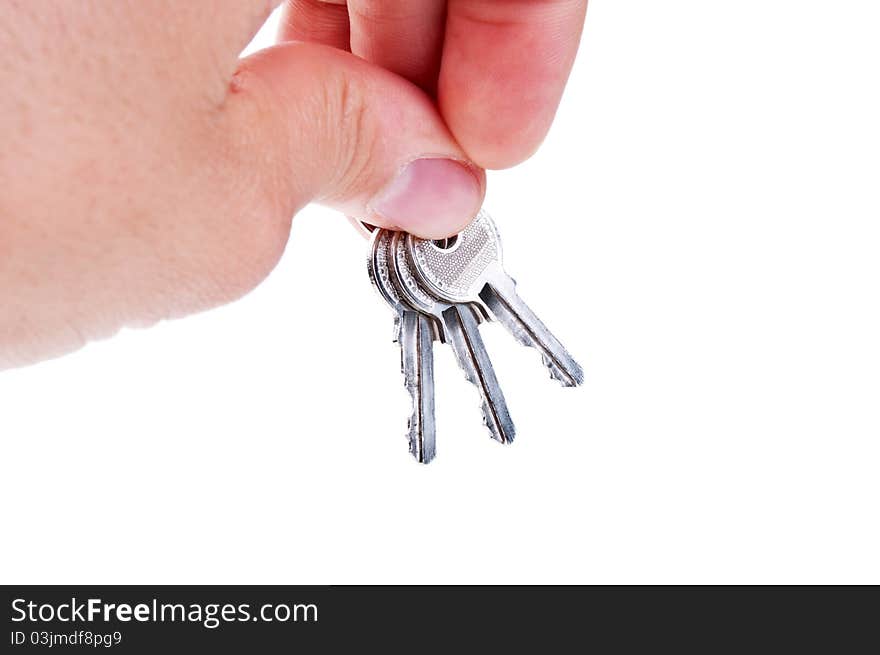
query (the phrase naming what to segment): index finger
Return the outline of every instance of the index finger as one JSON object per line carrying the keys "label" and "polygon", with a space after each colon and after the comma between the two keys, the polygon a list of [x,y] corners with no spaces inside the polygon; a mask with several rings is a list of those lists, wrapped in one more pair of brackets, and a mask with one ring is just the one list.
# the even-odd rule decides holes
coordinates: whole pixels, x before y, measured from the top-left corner
{"label": "index finger", "polygon": [[485,168],[505,168],[521,162],[532,154],[546,135],[555,113],[577,51],[588,0],[449,0],[445,40],[438,86],[438,100],[441,112],[455,137],[474,162]]}

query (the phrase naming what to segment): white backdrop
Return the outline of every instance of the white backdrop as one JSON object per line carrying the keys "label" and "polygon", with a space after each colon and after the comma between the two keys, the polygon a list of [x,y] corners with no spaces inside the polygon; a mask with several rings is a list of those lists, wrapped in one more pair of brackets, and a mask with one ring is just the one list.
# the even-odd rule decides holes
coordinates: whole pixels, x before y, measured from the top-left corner
{"label": "white backdrop", "polygon": [[[0,581],[7,583],[335,583],[485,582],[880,583],[878,512],[880,437],[880,192],[877,3],[868,1],[744,0],[740,2],[593,0],[580,55],[553,129],[540,153],[514,170],[490,174],[487,206],[501,226],[508,267],[526,298],[587,369],[584,388],[562,390],[544,374],[536,354],[515,344],[498,324],[482,329],[518,428],[518,442],[506,448],[490,440],[481,422],[476,392],[463,380],[446,345],[436,351],[438,459],[427,468],[411,462],[404,436],[408,408],[388,310],[372,291],[365,272],[365,243],[340,215],[314,206],[297,216],[284,260],[261,287],[234,305],[144,331],[129,331],[65,358],[0,374]],[[254,48],[271,43],[273,23],[255,41]]]}

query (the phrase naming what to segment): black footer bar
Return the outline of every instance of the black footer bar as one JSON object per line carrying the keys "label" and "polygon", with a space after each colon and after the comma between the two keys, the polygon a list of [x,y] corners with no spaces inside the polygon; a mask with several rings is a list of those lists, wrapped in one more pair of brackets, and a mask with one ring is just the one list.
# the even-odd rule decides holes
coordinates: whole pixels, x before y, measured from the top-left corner
{"label": "black footer bar", "polygon": [[6,631],[0,638],[0,652],[21,653],[50,650],[60,652],[92,650],[117,653],[198,652],[292,652],[339,652],[343,648],[374,649],[392,646],[448,645],[469,653],[481,646],[493,648],[536,646],[543,652],[599,647],[619,651],[666,646],[706,652],[722,647],[749,648],[748,652],[785,649],[800,645],[837,652],[855,645],[879,644],[875,626],[880,603],[877,587],[514,587],[418,586],[406,587],[188,586],[0,586]]}

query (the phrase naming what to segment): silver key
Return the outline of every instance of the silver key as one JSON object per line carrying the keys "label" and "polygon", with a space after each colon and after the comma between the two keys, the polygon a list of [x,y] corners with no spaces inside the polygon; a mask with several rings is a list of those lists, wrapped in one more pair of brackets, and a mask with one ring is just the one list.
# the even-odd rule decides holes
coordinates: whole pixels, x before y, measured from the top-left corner
{"label": "silver key", "polygon": [[450,344],[467,379],[477,386],[481,396],[483,417],[492,437],[502,443],[511,443],[515,436],[515,428],[509,414],[506,403],[478,329],[478,315],[475,309],[468,304],[446,303],[425,292],[412,272],[407,256],[403,233],[391,233],[383,230],[377,238],[389,245],[389,260],[391,264],[392,282],[397,288],[400,297],[414,309],[433,317],[439,322],[446,342]]}
{"label": "silver key", "polygon": [[501,243],[495,224],[485,211],[481,211],[472,223],[454,238],[439,244],[407,235],[405,250],[419,281],[430,294],[451,303],[482,302],[518,341],[539,351],[552,376],[566,386],[577,386],[583,382],[583,371],[563,346],[516,293],[516,282],[503,270]]}
{"label": "silver key", "polygon": [[436,450],[436,431],[434,405],[433,341],[438,335],[438,329],[431,318],[413,310],[402,302],[390,278],[387,243],[379,241],[379,229],[372,234],[368,260],[368,269],[371,281],[389,306],[394,310],[395,341],[401,346],[401,365],[405,386],[411,397],[412,409],[408,424],[409,451],[420,463],[428,463],[434,458]]}

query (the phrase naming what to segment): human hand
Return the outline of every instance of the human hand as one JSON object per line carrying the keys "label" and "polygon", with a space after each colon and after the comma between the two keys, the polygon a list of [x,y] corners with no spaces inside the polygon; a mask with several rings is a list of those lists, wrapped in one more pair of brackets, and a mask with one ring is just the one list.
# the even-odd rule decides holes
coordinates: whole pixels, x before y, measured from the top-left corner
{"label": "human hand", "polygon": [[0,69],[6,86],[0,100],[3,147],[0,151],[0,368],[24,364],[67,352],[128,325],[142,325],[204,309],[239,297],[260,282],[275,265],[285,245],[292,216],[310,201],[320,202],[377,225],[403,229],[431,239],[455,233],[471,219],[481,204],[485,186],[484,169],[512,166],[532,154],[549,127],[576,52],[587,0],[348,0],[290,0],[284,9],[279,45],[240,60],[238,55],[280,0],[147,1],[83,0],[72,2],[9,0],[0,6]]}

